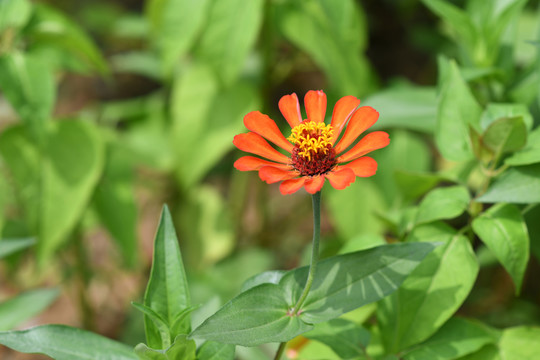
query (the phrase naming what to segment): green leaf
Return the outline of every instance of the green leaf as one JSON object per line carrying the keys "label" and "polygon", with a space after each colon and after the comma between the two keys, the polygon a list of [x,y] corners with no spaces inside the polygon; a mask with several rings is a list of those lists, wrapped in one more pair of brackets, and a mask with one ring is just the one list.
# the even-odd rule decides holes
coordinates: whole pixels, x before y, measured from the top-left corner
{"label": "green leaf", "polygon": [[370,91],[374,82],[368,60],[362,55],[366,47],[367,31],[366,16],[357,3],[351,0],[346,0],[337,2],[330,0],[311,0],[307,1],[294,1],[273,4],[277,12],[275,16],[277,20],[279,28],[286,38],[303,51],[310,55],[317,65],[322,68],[332,87],[342,95],[355,94],[360,97]]}
{"label": "green leaf", "polygon": [[465,12],[449,2],[441,0],[422,0],[422,2],[436,14],[449,24],[456,35],[456,42],[461,45],[462,44],[469,53],[472,54],[478,37],[477,31],[471,20]]}
{"label": "green leaf", "polygon": [[0,303],[0,331],[4,331],[9,330],[40,313],[45,309],[57,298],[59,293],[58,289],[53,288],[49,289],[40,289],[28,291],[18,295],[4,302]]}
{"label": "green leaf", "polygon": [[505,164],[513,166],[528,165],[540,162],[540,127],[536,127],[529,135],[527,141],[527,145],[521,150],[513,154],[505,160]]}
{"label": "green leaf", "polygon": [[164,319],[157,313],[152,309],[144,305],[135,302],[131,302],[132,306],[143,313],[145,315],[145,319],[149,319],[157,330],[160,336],[161,342],[164,348],[169,347],[171,343],[171,332],[168,324],[166,320]]}
{"label": "green leaf", "polygon": [[370,130],[385,128],[402,128],[432,134],[435,132],[437,112],[437,101],[435,88],[431,87],[419,87],[407,85],[383,90],[368,97],[361,104],[370,106],[376,109],[380,112],[380,119]]}
{"label": "green leaf", "polygon": [[417,267],[394,294],[380,302],[377,311],[383,342],[387,352],[395,353],[427,339],[439,329],[454,313],[464,301],[473,287],[479,268],[476,258],[468,239],[443,223],[435,223],[417,227],[409,237],[409,241],[425,241],[444,240],[445,244],[434,251]]}
{"label": "green leaf", "polygon": [[370,333],[364,328],[350,321],[342,319],[334,319],[327,322],[315,325],[314,329],[304,335],[306,338],[318,341],[328,346],[342,359],[355,359],[364,354],[370,339]]}
{"label": "green leaf", "polygon": [[[307,323],[320,323],[337,317],[362,306],[379,300],[397,290],[400,285],[414,269],[438,244],[429,243],[411,243],[403,244],[385,245],[357,252],[340,255],[325,259],[318,263],[316,274],[310,291],[301,310],[300,318]],[[290,306],[296,303],[304,287],[309,267],[303,267],[291,271],[281,279],[280,285],[285,291]]]}
{"label": "green leaf", "polygon": [[65,57],[75,57],[79,64],[83,64],[98,71],[102,74],[106,74],[108,70],[107,64],[99,49],[79,25],[71,20],[60,12],[49,6],[40,3],[35,5],[34,16],[27,30],[28,35],[32,41],[32,46],[62,50]]}
{"label": "green leaf", "polygon": [[165,74],[169,74],[173,69],[174,65],[182,55],[186,53],[193,44],[204,22],[207,11],[211,1],[207,0],[192,1],[190,0],[151,0],[146,2],[146,15],[149,21],[152,38],[160,53]]}
{"label": "green leaf", "polygon": [[439,70],[442,74],[440,78],[440,86],[441,90],[439,98],[435,139],[438,147],[444,158],[454,161],[461,161],[470,159],[473,155],[472,146],[469,134],[469,128],[478,129],[482,109],[478,104],[466,83],[461,76],[458,66],[453,60],[449,61],[441,58]]}
{"label": "green leaf", "polygon": [[0,1],[0,37],[3,32],[10,28],[18,29],[24,26],[28,21],[30,17],[32,10],[32,3],[27,0],[9,0],[5,1]]}
{"label": "green leaf", "polygon": [[519,209],[513,205],[507,204],[497,204],[483,213],[472,222],[472,226],[475,232],[479,237],[494,254],[511,276],[514,282],[516,289],[516,294],[520,293],[523,278],[529,257],[529,238],[526,225]]}
{"label": "green leaf", "polygon": [[242,286],[241,293],[261,284],[267,283],[274,284],[279,284],[281,278],[288,272],[283,270],[275,270],[271,271],[267,271],[256,275],[246,280]]}
{"label": "green leaf", "polygon": [[0,239],[0,259],[1,259],[11,254],[19,251],[34,245],[36,242],[35,238],[21,238],[19,239]]}
{"label": "green leaf", "polygon": [[47,355],[57,360],[94,360],[98,359],[103,360],[136,360],[137,358],[130,347],[107,338],[90,332],[75,328],[62,325],[44,325],[20,331],[0,332],[0,343],[17,351],[25,353],[39,353]]}
{"label": "green leaf", "polygon": [[135,348],[135,352],[140,360],[196,360],[196,343],[192,340],[188,340],[185,335],[178,335],[175,339],[173,344],[163,350],[150,348],[144,344],[138,344]]}
{"label": "green leaf", "polygon": [[100,219],[116,242],[125,261],[128,266],[133,266],[136,264],[138,255],[137,216],[137,206],[135,202],[135,194],[132,162],[130,157],[123,153],[116,147],[109,147],[106,162],[104,173],[96,189],[93,199],[93,204]]}
{"label": "green leaf", "polygon": [[410,350],[405,350],[403,357],[404,360],[451,360],[477,351],[485,345],[495,343],[498,338],[485,325],[465,319],[455,317],[451,319],[432,336],[429,339]]}
{"label": "green leaf", "polygon": [[92,123],[80,121],[62,121],[52,123],[47,139],[46,156],[43,160],[42,169],[42,192],[39,216],[40,223],[38,245],[37,243],[38,256],[42,264],[49,260],[66,239],[77,224],[86,208],[101,175],[103,170],[105,154],[105,147],[98,129]]}
{"label": "green leaf", "polygon": [[234,360],[235,356],[235,346],[230,344],[223,344],[215,342],[210,341],[206,341],[197,351],[197,360]]}
{"label": "green leaf", "polygon": [[485,193],[475,200],[480,202],[491,203],[501,202],[526,204],[531,203],[536,203],[540,202],[540,163],[530,165],[511,168],[504,172],[497,178],[493,182]]}
{"label": "green leaf", "polygon": [[436,186],[442,181],[447,179],[439,174],[426,173],[401,170],[396,170],[394,175],[399,190],[403,197],[408,200],[413,200],[423,195]]}
{"label": "green leaf", "polygon": [[493,103],[489,103],[486,108],[482,114],[480,121],[481,129],[486,130],[496,121],[505,118],[515,118],[520,117],[523,121],[526,126],[527,130],[530,130],[533,124],[533,119],[528,109],[525,105],[521,104],[517,104]]}
{"label": "green leaf", "polygon": [[525,146],[527,137],[527,129],[522,117],[514,117],[510,118],[501,118],[491,123],[482,136],[482,140],[483,144],[497,155],[518,150]]}
{"label": "green leaf", "polygon": [[442,219],[450,219],[461,215],[466,209],[470,201],[470,197],[467,188],[460,186],[450,186],[452,187],[438,188],[428,193],[420,203],[416,219],[417,224],[425,223]]}
{"label": "green leaf", "polygon": [[[151,272],[144,298],[144,305],[151,309],[163,319],[170,328],[178,316],[191,305],[188,286],[177,238],[171,216],[167,206],[164,206],[154,243],[154,252]],[[171,332],[168,345],[161,339],[160,332],[149,316],[145,316],[145,329],[148,345],[153,348],[160,349],[166,348],[176,336],[182,333],[187,334],[190,330],[190,317],[185,318],[177,333]]]}
{"label": "green leaf", "polygon": [[190,334],[190,338],[206,339],[228,344],[234,344],[244,346],[254,346],[271,342],[282,342],[287,341],[302,333],[310,330],[312,326],[303,322],[298,316],[291,316],[287,313],[292,305],[287,301],[286,294],[280,286],[273,284],[262,284],[242,293],[223,306],[220,310],[206,320]]}
{"label": "green leaf", "polygon": [[262,20],[264,2],[260,0],[251,0],[247,2],[243,0],[221,0],[212,2],[205,30],[197,44],[195,51],[197,57],[211,65],[214,71],[226,85],[234,84],[257,37]]}
{"label": "green leaf", "polygon": [[43,135],[45,121],[49,120],[53,107],[56,95],[56,89],[51,69],[38,57],[18,52],[13,52],[0,56],[0,90],[21,118],[32,127],[34,137]]}
{"label": "green leaf", "polygon": [[486,345],[478,351],[474,353],[459,358],[459,360],[502,360],[499,355],[499,353],[498,348],[494,345]]}
{"label": "green leaf", "polygon": [[525,360],[534,359],[540,354],[540,342],[537,340],[540,339],[540,327],[524,326],[505,329],[499,342],[499,353],[501,359]]}

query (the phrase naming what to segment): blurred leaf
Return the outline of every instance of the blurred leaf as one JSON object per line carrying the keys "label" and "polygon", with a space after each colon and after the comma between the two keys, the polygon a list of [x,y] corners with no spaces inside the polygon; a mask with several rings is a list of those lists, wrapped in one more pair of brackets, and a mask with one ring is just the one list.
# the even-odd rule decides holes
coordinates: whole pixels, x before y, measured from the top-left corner
{"label": "blurred leaf", "polygon": [[419,87],[407,85],[380,91],[362,101],[362,105],[368,105],[376,109],[380,112],[380,119],[370,130],[389,128],[402,128],[432,134],[435,132],[437,115],[437,101],[435,88],[431,87]]}
{"label": "blurred leaf", "polygon": [[97,129],[91,122],[75,121],[63,121],[51,123],[51,128],[47,139],[46,156],[43,160],[42,169],[42,180],[38,247],[38,256],[42,264],[50,258],[68,237],[87,207],[94,190],[102,173],[105,157],[105,146]]}
{"label": "blurred leaf", "polygon": [[138,51],[134,51],[115,55],[110,58],[111,65],[114,69],[115,72],[121,73],[123,72],[146,76],[157,81],[161,80],[162,75],[160,72],[160,65],[159,60],[155,55],[148,52]]}
{"label": "blurred leaf", "polygon": [[505,160],[505,164],[513,166],[528,165],[540,162],[540,127],[537,127],[530,133],[527,139],[527,145],[521,150],[513,154]]}
{"label": "blurred leaf", "polygon": [[423,343],[404,353],[403,360],[451,360],[475,352],[487,344],[495,343],[497,340],[496,336],[483,325],[463,318],[453,317],[431,337]]}
{"label": "blurred leaf", "polygon": [[478,38],[477,30],[468,15],[462,10],[449,2],[441,0],[422,0],[423,3],[432,11],[449,24],[456,35],[456,43],[463,45],[469,54],[473,54],[474,48]]}
{"label": "blurred leaf", "polygon": [[339,251],[339,254],[342,254],[354,252],[367,249],[386,244],[386,242],[383,236],[376,234],[364,234],[353,237],[351,240],[346,241]]}
{"label": "blurred leaf", "polygon": [[286,293],[279,285],[269,284],[262,284],[242,293],[223,306],[220,310],[206,320],[189,335],[193,338],[210,340],[223,343],[247,346],[254,346],[270,342],[280,342],[287,341],[300,334],[310,330],[312,326],[304,322],[297,316],[287,315],[290,305],[287,301]]}
{"label": "blurred leaf", "polygon": [[21,28],[27,23],[32,11],[32,3],[27,0],[9,0],[5,1],[0,1],[0,37],[3,32],[10,28],[15,29]]}
{"label": "blurred leaf", "polygon": [[9,330],[40,313],[44,310],[58,297],[59,293],[58,289],[52,288],[48,289],[40,289],[28,291],[20,294],[4,302],[0,303],[0,331],[5,331]]}
{"label": "blurred leaf", "polygon": [[11,254],[34,245],[36,242],[36,238],[22,238],[18,239],[0,239],[0,259],[1,259]]}
{"label": "blurred leaf", "polygon": [[171,216],[167,206],[164,206],[154,243],[154,252],[151,272],[144,298],[144,305],[154,311],[165,320],[171,331],[171,338],[166,342],[161,338],[159,330],[149,317],[145,315],[145,331],[148,345],[152,348],[159,349],[168,348],[175,337],[181,334],[187,334],[190,330],[190,318],[186,317],[178,329],[178,333],[172,332],[172,326],[177,317],[186,309],[190,307],[190,302],[188,286],[177,238]]}
{"label": "blurred leaf", "polygon": [[133,178],[133,169],[130,156],[113,145],[108,150],[107,158],[104,173],[94,193],[93,204],[101,221],[105,226],[116,242],[121,251],[120,252],[128,266],[135,266],[138,257],[137,214],[137,206],[135,200]]}
{"label": "blurred leaf", "polygon": [[150,348],[144,344],[140,344],[135,347],[135,352],[140,360],[196,360],[196,343],[192,340],[188,340],[185,335],[178,335],[171,346],[166,349],[160,350]]}
{"label": "blurred leaf", "polygon": [[326,193],[328,197],[328,204],[333,222],[340,236],[345,239],[351,238],[359,234],[372,233],[376,234],[383,233],[385,229],[383,224],[376,214],[378,212],[384,213],[385,204],[381,193],[371,180],[367,179],[359,179],[347,188],[339,191],[329,187]]}
{"label": "blurred leaf", "polygon": [[540,327],[534,327],[523,326],[505,329],[499,342],[500,359],[527,360],[536,358],[540,352],[540,342],[537,340],[540,339]]}
{"label": "blurred leaf", "polygon": [[516,167],[508,169],[497,178],[493,182],[485,193],[475,200],[480,202],[491,203],[502,202],[527,204],[540,202],[540,164]]}
{"label": "blurred leaf", "polygon": [[34,15],[26,31],[31,40],[32,47],[49,47],[65,51],[64,56],[73,56],[81,63],[87,65],[80,70],[86,70],[86,66],[96,70],[102,74],[108,73],[108,66],[99,49],[79,25],[71,20],[65,15],[51,7],[40,3],[35,5]]}
{"label": "blurred leaf", "polygon": [[404,170],[396,170],[395,175],[396,183],[403,197],[408,200],[414,200],[425,194],[439,184],[441,181],[446,180],[446,178],[438,174],[415,172]]}
{"label": "blurred leaf", "polygon": [[258,0],[220,0],[212,2],[205,28],[200,40],[198,41],[195,53],[199,59],[211,65],[214,72],[224,84],[231,85],[235,82],[244,64],[247,57],[257,38],[262,23],[264,0]]}
{"label": "blurred leaf", "polygon": [[34,136],[40,136],[44,130],[44,122],[48,120],[51,115],[56,95],[56,90],[52,72],[42,60],[41,58],[18,52],[13,52],[0,56],[0,88],[3,94],[21,118],[31,126]]}
{"label": "blurred leaf", "polygon": [[498,348],[494,345],[487,345],[482,348],[477,352],[459,358],[459,360],[502,360],[499,355],[499,353]]}
{"label": "blurred leaf", "polygon": [[450,186],[452,187],[438,188],[428,193],[420,203],[416,219],[417,224],[425,223],[441,219],[450,219],[458,216],[466,210],[470,200],[470,197],[467,188],[460,186]]}
{"label": "blurred leaf", "polygon": [[[317,270],[311,289],[301,310],[300,319],[308,323],[318,323],[336,318],[343,314],[362,306],[379,300],[395,291],[413,270],[437,245],[432,243],[409,243],[401,244],[386,245],[357,252],[326,258],[318,263]],[[302,292],[307,277],[308,266],[289,271],[282,279],[279,284],[285,290],[290,307],[294,305]]]}
{"label": "blurred leaf", "polygon": [[469,132],[470,125],[473,129],[478,129],[481,112],[482,110],[475,99],[466,83],[461,76],[459,69],[455,61],[449,61],[441,58],[439,62],[440,80],[439,86],[441,90],[439,98],[437,122],[435,137],[437,145],[443,157],[449,160],[458,161],[468,160],[473,155]]}
{"label": "blurred leaf", "polygon": [[267,283],[274,284],[278,285],[281,279],[287,272],[283,270],[274,270],[270,271],[266,271],[256,275],[246,280],[242,286],[241,291],[242,293],[256,286]]}
{"label": "blurred leaf", "polygon": [[43,325],[20,331],[0,332],[0,343],[17,351],[25,353],[38,353],[45,354],[57,360],[72,360],[76,359],[85,360],[138,360],[131,347],[125,345],[94,333],[79,329],[62,325]]}
{"label": "blurred leaf", "polygon": [[217,342],[207,341],[197,350],[197,360],[234,360],[235,356],[235,346],[228,344],[222,344]]}
{"label": "blurred leaf", "polygon": [[157,46],[163,63],[162,66],[165,74],[170,74],[179,58],[192,46],[204,22],[207,11],[211,1],[207,0],[150,0],[146,2],[146,14],[150,27],[153,43]]}
{"label": "blurred leaf", "polygon": [[512,152],[520,149],[526,144],[527,134],[527,129],[522,117],[514,117],[510,118],[500,118],[489,125],[482,137],[482,143],[496,154],[500,154],[508,152]]}
{"label": "blurred leaf", "polygon": [[370,338],[370,333],[364,328],[350,321],[342,319],[334,319],[327,322],[315,325],[314,329],[304,335],[306,338],[318,341],[328,346],[338,355],[340,359],[355,359],[364,354]]}
{"label": "blurred leaf", "polygon": [[362,54],[366,48],[367,26],[364,13],[354,1],[346,0],[337,2],[330,0],[308,0],[306,1],[291,1],[273,5],[278,12],[276,16],[280,29],[288,40],[310,55],[317,64],[322,68],[332,87],[342,95],[352,95],[361,96],[367,93],[373,85],[373,73],[366,58]]}
{"label": "blurred leaf", "polygon": [[519,209],[513,205],[507,204],[495,204],[471,222],[475,232],[479,237],[494,254],[511,276],[514,282],[516,290],[516,295],[520,293],[523,278],[529,257],[529,238],[524,220]]}
{"label": "blurred leaf", "polygon": [[377,313],[384,345],[387,352],[395,353],[427,339],[433,334],[449,319],[465,300],[474,285],[479,267],[468,239],[448,226],[436,224],[424,225],[415,229],[409,238],[414,244],[444,239],[445,243],[430,254],[425,259],[411,274],[396,292],[378,304]]}
{"label": "blurred leaf", "polygon": [[540,260],[540,222],[537,220],[540,219],[540,206],[536,205],[528,205],[532,207],[531,208],[523,210],[522,214],[526,223],[527,231],[529,235],[530,243],[530,248],[531,252],[535,255],[538,260]]}
{"label": "blurred leaf", "polygon": [[527,130],[530,130],[533,124],[533,119],[528,109],[525,105],[521,104],[511,104],[489,103],[486,108],[482,114],[480,122],[481,128],[486,131],[494,122],[503,118],[522,118]]}
{"label": "blurred leaf", "polygon": [[216,79],[208,67],[195,65],[177,78],[173,89],[172,100],[173,127],[171,136],[177,161],[176,168],[177,179],[182,187],[188,188],[200,180],[212,166],[222,158],[226,152],[233,147],[232,141],[233,137],[245,128],[240,120],[246,113],[257,107],[256,88],[246,83],[237,83],[226,89],[219,89]]}

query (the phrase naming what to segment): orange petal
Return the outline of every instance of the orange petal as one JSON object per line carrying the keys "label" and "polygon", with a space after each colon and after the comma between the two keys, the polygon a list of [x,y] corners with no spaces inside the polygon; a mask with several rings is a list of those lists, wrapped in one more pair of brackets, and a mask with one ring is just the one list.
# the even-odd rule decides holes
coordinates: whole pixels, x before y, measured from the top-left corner
{"label": "orange petal", "polygon": [[373,159],[369,157],[362,157],[347,164],[340,166],[343,168],[347,168],[353,171],[355,176],[362,177],[369,177],[375,175],[377,168],[377,162]]}
{"label": "orange petal", "polygon": [[325,93],[321,90],[316,91],[311,90],[306,93],[304,100],[304,105],[306,109],[307,117],[310,120],[318,123],[320,122],[324,122],[327,104],[327,98]]}
{"label": "orange petal", "polygon": [[284,170],[277,168],[273,166],[263,166],[259,171],[259,176],[261,179],[269,184],[275,183],[280,181],[285,180],[291,179],[296,177],[300,174],[298,172],[290,170]]}
{"label": "orange petal", "polygon": [[319,175],[309,178],[307,178],[305,182],[305,188],[308,193],[313,194],[314,194],[321,190],[324,184],[325,178],[324,176]]}
{"label": "orange petal", "polygon": [[332,117],[331,124],[334,129],[334,136],[332,140],[332,146],[339,136],[344,126],[347,122],[351,115],[356,109],[360,103],[360,100],[353,96],[345,96],[339,100],[334,107]]}
{"label": "orange petal", "polygon": [[297,191],[302,188],[305,182],[306,178],[305,177],[301,177],[299,178],[286,180],[281,183],[280,186],[280,192],[284,195],[295,193]]}
{"label": "orange petal", "polygon": [[348,148],[364,131],[370,127],[378,120],[379,114],[376,110],[368,106],[365,106],[358,109],[352,116],[347,126],[344,134],[340,141],[335,148],[336,153],[339,154]]}
{"label": "orange petal", "polygon": [[290,169],[290,165],[276,163],[251,156],[243,156],[235,161],[234,166],[237,170],[242,171],[247,171],[258,170],[264,166],[273,166],[279,169],[286,170]]}
{"label": "orange petal", "polygon": [[289,152],[292,152],[293,146],[283,135],[274,121],[268,116],[263,114],[258,111],[254,111],[247,114],[244,118],[244,123],[246,127],[253,132],[258,134],[282,148]]}
{"label": "orange petal", "polygon": [[280,110],[283,115],[291,127],[293,128],[301,123],[302,119],[301,113],[300,111],[300,107],[297,95],[294,93],[290,95],[286,95],[281,98],[278,104]]}
{"label": "orange petal", "polygon": [[346,168],[341,168],[328,172],[325,176],[329,181],[332,186],[333,187],[338,190],[341,190],[347,187],[354,182],[356,178],[354,173],[352,169]]}
{"label": "orange petal", "polygon": [[286,164],[290,163],[290,158],[279,152],[272,147],[270,145],[266,140],[259,135],[250,131],[249,133],[236,135],[234,138],[233,143],[238,149],[261,156],[274,161]]}
{"label": "orange petal", "polygon": [[384,147],[388,145],[390,141],[389,136],[386,132],[380,131],[376,131],[368,134],[363,138],[351,149],[343,155],[338,158],[338,163],[346,162],[352,160],[356,159],[370,152]]}

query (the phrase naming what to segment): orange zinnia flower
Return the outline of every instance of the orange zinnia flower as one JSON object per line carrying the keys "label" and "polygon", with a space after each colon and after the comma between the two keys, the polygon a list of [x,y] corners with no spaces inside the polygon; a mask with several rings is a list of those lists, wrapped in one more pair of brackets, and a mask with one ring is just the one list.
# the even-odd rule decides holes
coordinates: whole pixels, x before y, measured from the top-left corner
{"label": "orange zinnia flower", "polygon": [[[388,134],[382,131],[376,131],[368,134],[346,151],[362,133],[377,121],[379,113],[370,106],[357,107],[361,101],[353,96],[342,97],[335,105],[330,125],[324,123],[327,101],[324,91],[310,91],[305,95],[304,102],[308,119],[302,120],[298,98],[295,93],[281,97],[279,104],[279,109],[293,130],[289,138],[285,138],[274,121],[266,115],[256,111],[248,113],[244,118],[244,124],[251,132],[235,136],[233,143],[238,149],[266,158],[267,160],[252,156],[241,157],[234,164],[235,168],[241,171],[258,171],[260,178],[270,184],[281,181],[280,190],[282,194],[292,194],[304,186],[308,193],[313,194],[320,191],[326,178],[335,189],[343,189],[350,185],[357,177],[368,177],[376,174],[377,164],[375,160],[364,155],[374,150],[387,146],[390,140]],[[290,156],[283,154],[270,145],[266,139],[288,152]],[[346,129],[339,142],[335,143],[346,124]]]}

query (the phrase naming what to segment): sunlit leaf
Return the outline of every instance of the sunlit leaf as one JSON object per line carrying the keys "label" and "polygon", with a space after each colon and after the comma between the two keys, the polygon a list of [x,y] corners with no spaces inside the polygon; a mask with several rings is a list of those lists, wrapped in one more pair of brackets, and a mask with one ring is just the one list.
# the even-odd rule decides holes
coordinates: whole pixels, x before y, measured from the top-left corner
{"label": "sunlit leaf", "polygon": [[416,223],[420,224],[442,219],[450,219],[458,216],[463,213],[469,204],[470,198],[467,188],[460,186],[453,186],[451,187],[439,188],[432,191],[426,195],[420,204],[416,218]]}
{"label": "sunlit leaf", "polygon": [[540,202],[540,164],[534,164],[525,166],[511,168],[504,172],[497,178],[493,182],[485,193],[476,200],[480,202],[493,203],[500,202],[524,204]]}
{"label": "sunlit leaf", "polygon": [[210,341],[206,341],[197,351],[197,360],[234,360],[235,356],[235,346],[230,344],[223,344],[215,342]]}
{"label": "sunlit leaf", "polygon": [[57,360],[94,360],[98,359],[103,360],[137,360],[137,356],[134,353],[131,347],[125,345],[94,333],[79,329],[62,325],[45,325],[19,331],[0,332],[0,343],[17,351],[25,353],[38,353],[45,354]]}
{"label": "sunlit leaf", "polygon": [[32,5],[31,1],[27,0],[19,0],[11,1],[0,1],[0,35],[8,29],[14,30],[24,26],[28,21],[32,11]]}
{"label": "sunlit leaf", "polygon": [[529,238],[526,225],[519,209],[513,205],[507,204],[497,204],[492,207],[473,220],[472,225],[475,232],[479,237],[495,255],[509,273],[514,281],[516,289],[516,293],[519,294],[523,278],[529,257]]}

